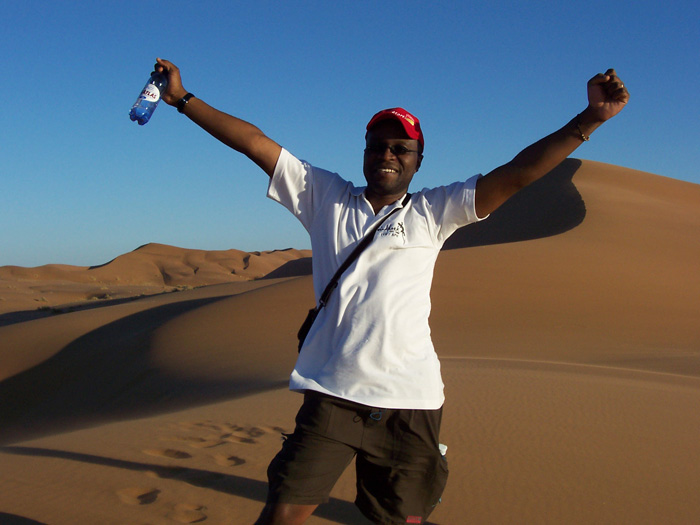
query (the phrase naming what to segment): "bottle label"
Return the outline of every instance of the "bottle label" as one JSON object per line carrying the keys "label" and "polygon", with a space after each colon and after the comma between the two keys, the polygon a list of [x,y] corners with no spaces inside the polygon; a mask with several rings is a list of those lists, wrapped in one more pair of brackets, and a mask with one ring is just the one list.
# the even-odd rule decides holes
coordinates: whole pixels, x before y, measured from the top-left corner
{"label": "bottle label", "polygon": [[142,93],[141,92],[141,97],[145,99],[150,102],[155,102],[159,101],[161,95],[159,89],[153,84],[148,84],[144,89]]}

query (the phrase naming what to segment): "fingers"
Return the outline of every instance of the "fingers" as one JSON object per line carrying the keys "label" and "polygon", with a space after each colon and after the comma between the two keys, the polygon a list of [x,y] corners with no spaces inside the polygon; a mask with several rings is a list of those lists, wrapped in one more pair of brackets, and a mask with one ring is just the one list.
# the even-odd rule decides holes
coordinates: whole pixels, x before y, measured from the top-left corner
{"label": "fingers", "polygon": [[610,77],[606,74],[599,73],[589,80],[588,84],[592,86],[594,85],[598,85],[608,81]]}
{"label": "fingers", "polygon": [[589,82],[589,84],[594,85],[600,85],[608,83],[609,85],[613,85],[617,88],[625,86],[617,75],[614,69],[608,69],[604,74],[600,73],[594,76]]}
{"label": "fingers", "polygon": [[163,73],[168,76],[168,85],[165,92],[162,94],[162,98],[168,105],[175,105],[187,92],[182,85],[182,83],[179,68],[169,61],[157,57],[154,67],[154,70],[158,72]]}
{"label": "fingers", "polygon": [[621,79],[617,75],[614,69],[608,69],[605,74],[608,78],[608,83],[614,91],[615,90],[620,89],[624,89],[624,85]]}
{"label": "fingers", "polygon": [[629,93],[623,82],[619,77],[614,69],[610,67],[604,74],[600,73],[593,77],[589,82],[589,86],[594,87],[596,86],[603,90],[607,98],[618,101],[625,102],[629,99]]}
{"label": "fingers", "polygon": [[154,67],[155,71],[161,72],[165,72],[167,75],[171,72],[179,72],[179,69],[172,63],[166,60],[157,57]]}
{"label": "fingers", "polygon": [[610,98],[617,100],[626,102],[629,98],[629,94],[622,80],[618,76],[614,69],[609,69],[605,72],[609,79],[603,86]]}

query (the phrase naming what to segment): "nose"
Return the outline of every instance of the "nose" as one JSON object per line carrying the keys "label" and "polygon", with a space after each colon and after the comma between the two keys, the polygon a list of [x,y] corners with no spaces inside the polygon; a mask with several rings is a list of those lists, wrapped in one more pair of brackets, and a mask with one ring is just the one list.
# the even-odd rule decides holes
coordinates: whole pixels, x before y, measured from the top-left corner
{"label": "nose", "polygon": [[392,151],[390,145],[383,145],[382,148],[382,152],[381,154],[382,158],[383,158],[388,159],[386,158],[392,159],[396,158],[396,156]]}

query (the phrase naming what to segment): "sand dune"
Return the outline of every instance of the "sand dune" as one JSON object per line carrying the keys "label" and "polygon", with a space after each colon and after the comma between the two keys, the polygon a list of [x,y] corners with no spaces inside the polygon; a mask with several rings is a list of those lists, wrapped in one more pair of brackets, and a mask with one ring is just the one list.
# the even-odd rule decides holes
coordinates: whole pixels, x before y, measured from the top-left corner
{"label": "sand dune", "polygon": [[[520,193],[487,221],[459,230],[448,243],[436,266],[431,323],[436,347],[442,359],[447,396],[442,440],[449,445],[450,483],[431,521],[443,525],[474,523],[691,524],[700,516],[700,338],[700,186],[596,162],[570,159],[547,177]],[[284,387],[296,355],[295,333],[313,299],[307,252],[292,250],[249,255],[239,251],[209,252],[149,244],[95,269],[53,265],[37,268],[0,267],[0,303],[5,322],[0,335],[0,523],[217,523],[252,523],[263,505],[267,464],[279,446],[281,429],[290,430],[300,397]],[[354,476],[349,470],[309,523],[366,523],[354,507]],[[113,299],[89,301],[97,308],[58,307],[86,299],[98,289]],[[38,294],[53,308],[39,311],[43,318],[21,321],[35,315]],[[159,293],[126,301],[129,296],[180,288],[179,293]]]}
{"label": "sand dune", "polygon": [[46,314],[71,310],[78,306],[84,309],[86,301],[97,301],[91,306],[101,306],[107,301],[119,300],[216,284],[256,280],[275,272],[278,277],[308,273],[310,265],[302,263],[311,256],[309,250],[286,249],[263,252],[244,252],[237,250],[211,251],[186,249],[154,243],[150,243],[99,266],[85,267],[53,264],[32,268],[9,266],[0,267],[0,325],[42,316]]}

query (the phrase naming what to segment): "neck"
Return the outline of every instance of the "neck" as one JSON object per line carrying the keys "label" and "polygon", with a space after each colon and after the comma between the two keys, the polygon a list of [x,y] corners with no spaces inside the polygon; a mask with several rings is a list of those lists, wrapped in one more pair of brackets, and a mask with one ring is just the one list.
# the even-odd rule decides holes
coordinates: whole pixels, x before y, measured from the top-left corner
{"label": "neck", "polygon": [[384,207],[394,203],[403,197],[406,194],[404,193],[393,195],[376,195],[371,193],[367,190],[365,190],[365,195],[372,207],[375,215]]}

